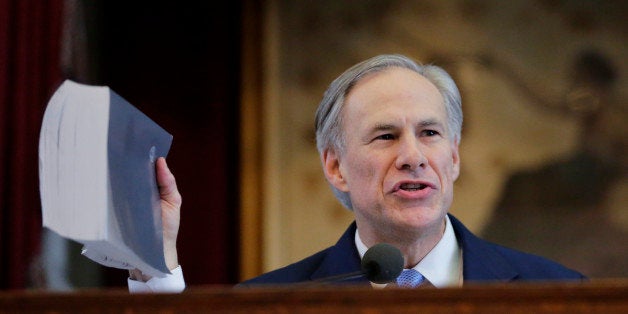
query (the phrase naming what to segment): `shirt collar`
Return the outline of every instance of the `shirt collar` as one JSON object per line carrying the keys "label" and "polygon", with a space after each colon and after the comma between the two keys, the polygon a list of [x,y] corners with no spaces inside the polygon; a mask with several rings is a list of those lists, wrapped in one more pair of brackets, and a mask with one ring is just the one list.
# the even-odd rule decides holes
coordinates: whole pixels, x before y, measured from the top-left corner
{"label": "shirt collar", "polygon": [[[462,286],[462,264],[461,251],[456,238],[448,215],[446,217],[446,224],[443,236],[436,245],[414,268],[418,271],[433,285],[438,288],[456,286]],[[368,248],[362,241],[359,235],[359,230],[356,229],[355,238],[355,244],[359,253],[361,258],[363,257]]]}

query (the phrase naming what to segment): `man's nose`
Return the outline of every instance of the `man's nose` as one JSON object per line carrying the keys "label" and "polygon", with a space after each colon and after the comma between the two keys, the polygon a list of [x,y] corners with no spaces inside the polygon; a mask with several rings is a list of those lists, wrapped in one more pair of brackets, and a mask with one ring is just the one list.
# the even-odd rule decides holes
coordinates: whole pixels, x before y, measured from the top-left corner
{"label": "man's nose", "polygon": [[399,145],[399,149],[397,158],[396,163],[396,167],[401,170],[416,170],[419,168],[425,168],[427,163],[427,159],[425,155],[418,139],[414,137],[407,137],[400,140]]}

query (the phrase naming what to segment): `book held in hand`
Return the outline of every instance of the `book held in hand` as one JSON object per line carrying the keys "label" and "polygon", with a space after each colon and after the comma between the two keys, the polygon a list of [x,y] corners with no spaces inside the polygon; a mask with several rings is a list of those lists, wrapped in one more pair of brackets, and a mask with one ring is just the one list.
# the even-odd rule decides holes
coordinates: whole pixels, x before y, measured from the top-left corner
{"label": "book held in hand", "polygon": [[172,136],[132,105],[106,86],[90,86],[66,80],[57,90],[48,103],[42,123],[39,145],[39,170],[43,225],[64,237],[82,243],[84,255],[105,266],[127,269],[137,268],[147,275],[162,277],[170,273],[164,259],[160,200],[155,173],[155,162],[158,157],[166,157],[172,142]]}

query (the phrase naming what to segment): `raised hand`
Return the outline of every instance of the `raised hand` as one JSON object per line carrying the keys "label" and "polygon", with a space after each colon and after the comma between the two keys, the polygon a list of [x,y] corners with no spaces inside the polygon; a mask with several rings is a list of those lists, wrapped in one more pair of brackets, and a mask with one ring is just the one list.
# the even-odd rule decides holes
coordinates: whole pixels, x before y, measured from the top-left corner
{"label": "raised hand", "polygon": [[164,252],[166,263],[169,269],[174,269],[179,265],[176,244],[180,221],[180,210],[182,202],[182,198],[177,188],[175,177],[169,169],[167,165],[166,160],[162,157],[157,160],[156,165],[156,173],[161,201],[163,230]]}
{"label": "raised hand", "polygon": [[[179,266],[176,244],[180,221],[180,210],[182,202],[182,198],[177,189],[175,177],[168,168],[165,158],[161,157],[156,161],[156,175],[161,201],[164,253],[166,265],[171,271]],[[144,274],[137,269],[129,270],[131,279],[143,281],[148,281],[151,277]]]}

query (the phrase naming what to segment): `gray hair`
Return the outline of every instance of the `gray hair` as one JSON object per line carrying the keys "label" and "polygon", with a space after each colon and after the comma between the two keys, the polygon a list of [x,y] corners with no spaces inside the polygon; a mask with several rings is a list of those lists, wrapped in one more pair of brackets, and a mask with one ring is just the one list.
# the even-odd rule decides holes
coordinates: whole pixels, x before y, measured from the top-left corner
{"label": "gray hair", "polygon": [[[447,124],[450,140],[460,142],[463,117],[461,102],[461,97],[457,86],[449,74],[440,67],[433,65],[421,65],[403,55],[394,54],[392,55],[380,55],[359,63],[350,68],[333,81],[325,92],[316,112],[315,124],[317,148],[320,154],[329,149],[333,149],[338,154],[344,153],[345,143],[342,128],[343,121],[342,110],[345,104],[345,98],[359,81],[370,74],[386,70],[392,67],[397,67],[409,69],[423,76],[436,86],[443,97],[448,119]],[[334,194],[345,207],[352,210],[352,205],[349,195],[331,186]]]}

